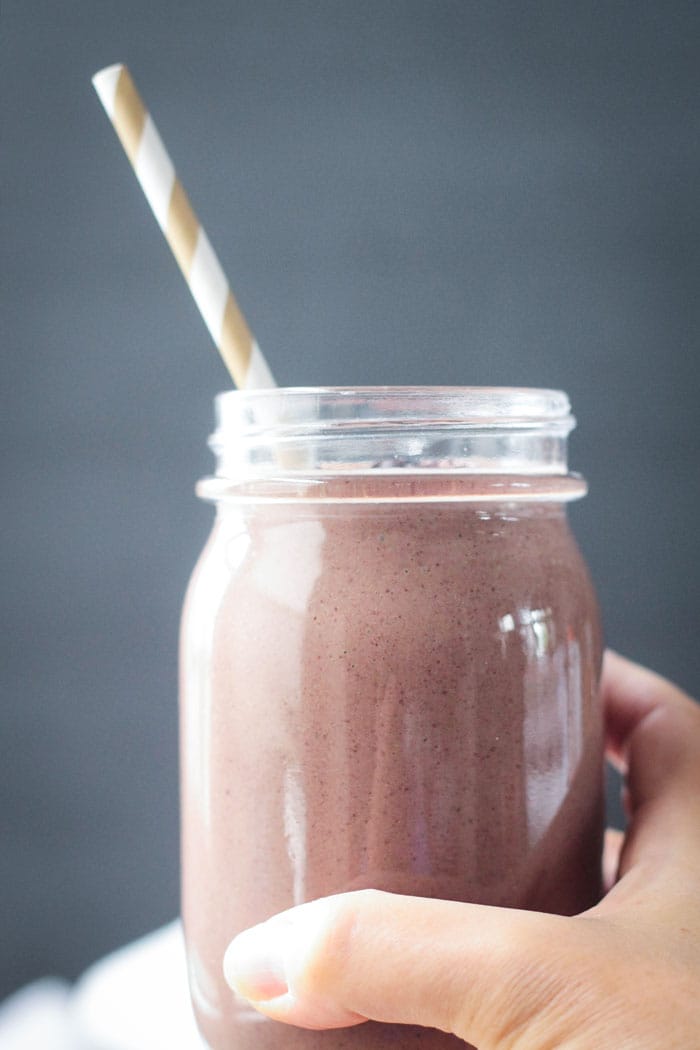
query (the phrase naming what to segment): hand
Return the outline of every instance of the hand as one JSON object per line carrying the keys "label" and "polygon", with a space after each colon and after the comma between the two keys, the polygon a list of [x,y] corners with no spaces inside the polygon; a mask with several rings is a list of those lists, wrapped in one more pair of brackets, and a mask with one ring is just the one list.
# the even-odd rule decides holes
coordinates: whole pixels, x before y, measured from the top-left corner
{"label": "hand", "polygon": [[613,1047],[617,1050],[687,1050],[700,1044],[700,709],[670,682],[609,652],[605,659],[602,688],[607,715],[609,757],[625,771],[629,825],[625,838],[609,838],[618,880],[597,906],[574,918],[366,891],[324,898],[285,912],[235,938],[225,955],[225,974],[231,987],[269,1017],[305,1027],[326,1028],[355,1025],[367,1019],[436,1027],[454,1034],[484,1050],[590,1050],[594,1047]]}

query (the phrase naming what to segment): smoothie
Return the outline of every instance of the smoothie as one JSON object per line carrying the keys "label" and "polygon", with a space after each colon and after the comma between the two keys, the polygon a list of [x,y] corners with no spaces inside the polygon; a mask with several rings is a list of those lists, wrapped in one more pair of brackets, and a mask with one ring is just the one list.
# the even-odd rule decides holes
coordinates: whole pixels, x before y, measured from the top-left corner
{"label": "smoothie", "polygon": [[595,595],[557,494],[558,478],[547,482],[551,492],[522,501],[512,485],[504,499],[494,499],[488,479],[418,478],[399,482],[390,477],[341,479],[289,500],[248,499],[221,503],[212,536],[193,576],[184,613],[182,644],[183,909],[193,1001],[201,1031],[212,1050],[379,1050],[384,1047],[456,1050],[465,1044],[436,1030],[372,1024],[330,1032],[299,1031],[264,1019],[235,999],[222,978],[222,956],[235,933],[301,901],[360,887],[572,914],[593,905],[600,893],[599,870],[602,828],[602,725],[597,693],[601,648]]}

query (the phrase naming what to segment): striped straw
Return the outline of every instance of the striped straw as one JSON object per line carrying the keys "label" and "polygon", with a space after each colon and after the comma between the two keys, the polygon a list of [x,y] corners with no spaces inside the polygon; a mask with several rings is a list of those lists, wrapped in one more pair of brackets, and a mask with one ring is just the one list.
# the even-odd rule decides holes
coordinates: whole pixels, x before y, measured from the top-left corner
{"label": "striped straw", "polygon": [[126,66],[117,63],[96,73],[92,82],[132,165],[151,208],[171,248],[212,337],[237,387],[251,389],[276,386],[274,378],[234,298],[223,270],[206,234],[196,216],[153,121],[146,109]]}

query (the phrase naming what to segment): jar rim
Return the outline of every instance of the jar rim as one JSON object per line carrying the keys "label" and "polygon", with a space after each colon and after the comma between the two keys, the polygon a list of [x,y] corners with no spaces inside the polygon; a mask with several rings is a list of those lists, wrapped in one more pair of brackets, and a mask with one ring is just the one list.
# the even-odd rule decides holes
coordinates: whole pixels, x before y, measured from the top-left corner
{"label": "jar rim", "polygon": [[568,396],[561,390],[535,387],[382,385],[372,386],[279,387],[225,391],[215,397],[218,428],[226,428],[229,423],[240,426],[243,413],[252,425],[258,407],[263,422],[286,426],[322,419],[326,421],[420,421],[485,426],[539,425],[556,424],[572,429],[575,425]]}
{"label": "jar rim", "polygon": [[217,478],[236,485],[278,477],[318,480],[338,476],[422,475],[566,476],[567,472],[566,440],[575,423],[567,394],[560,390],[520,387],[368,386],[364,387],[299,387],[230,391],[218,395],[215,402],[217,427],[209,442],[217,458]]}

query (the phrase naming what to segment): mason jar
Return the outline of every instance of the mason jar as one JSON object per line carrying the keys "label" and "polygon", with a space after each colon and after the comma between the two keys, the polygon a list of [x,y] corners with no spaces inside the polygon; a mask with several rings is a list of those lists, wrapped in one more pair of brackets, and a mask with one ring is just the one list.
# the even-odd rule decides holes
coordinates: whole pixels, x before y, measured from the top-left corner
{"label": "mason jar", "polygon": [[602,720],[598,692],[602,642],[597,603],[587,570],[567,522],[566,505],[587,491],[582,477],[567,471],[566,439],[574,424],[566,394],[549,390],[492,388],[299,389],[225,393],[217,397],[216,474],[198,484],[198,494],[216,504],[215,524],[191,579],[182,620],[181,654],[183,913],[192,999],[202,1035],[213,1050],[366,1050],[418,1046],[435,1050],[464,1047],[456,1038],[432,1030],[370,1023],[334,1033],[297,1030],[263,1018],[232,995],[222,977],[223,952],[235,934],[289,907],[320,896],[367,887],[409,894],[575,914],[599,898],[602,831]]}

